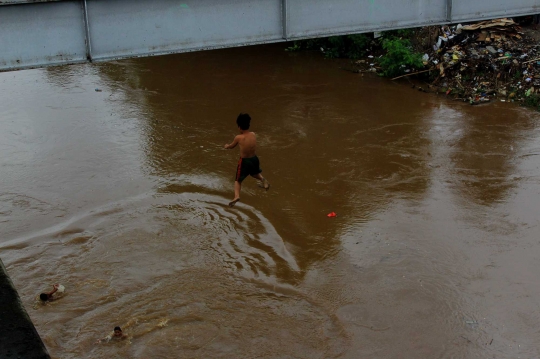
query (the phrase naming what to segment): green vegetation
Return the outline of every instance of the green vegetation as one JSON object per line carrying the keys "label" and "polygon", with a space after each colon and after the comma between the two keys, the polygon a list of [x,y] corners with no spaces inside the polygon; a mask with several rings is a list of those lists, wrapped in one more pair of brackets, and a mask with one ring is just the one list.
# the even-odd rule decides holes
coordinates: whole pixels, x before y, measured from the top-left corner
{"label": "green vegetation", "polygon": [[314,50],[323,52],[326,58],[347,58],[355,60],[365,56],[369,53],[380,53],[383,55],[376,60],[382,69],[381,75],[385,76],[392,77],[404,74],[406,69],[412,70],[423,68],[422,58],[420,53],[414,51],[410,40],[415,34],[415,29],[404,29],[384,32],[382,36],[377,39],[373,39],[371,34],[350,35],[306,40],[294,42],[293,46],[289,47],[286,51]]}
{"label": "green vegetation", "polygon": [[540,110],[540,95],[536,94],[531,94],[531,95],[524,98],[524,102],[523,105],[528,107],[532,107],[538,110]]}
{"label": "green vegetation", "polygon": [[403,74],[405,69],[418,69],[423,68],[422,58],[421,54],[413,51],[409,40],[398,38],[391,38],[389,39],[383,39],[382,46],[386,53],[380,60],[379,63],[382,69],[382,75],[389,77],[394,77]]}

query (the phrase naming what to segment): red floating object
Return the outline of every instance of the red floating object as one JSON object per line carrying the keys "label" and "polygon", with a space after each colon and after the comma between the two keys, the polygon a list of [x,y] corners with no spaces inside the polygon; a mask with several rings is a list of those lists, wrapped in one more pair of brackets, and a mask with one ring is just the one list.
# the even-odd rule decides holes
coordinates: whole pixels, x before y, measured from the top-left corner
{"label": "red floating object", "polygon": [[338,215],[334,212],[332,212],[326,215],[329,217],[335,217]]}

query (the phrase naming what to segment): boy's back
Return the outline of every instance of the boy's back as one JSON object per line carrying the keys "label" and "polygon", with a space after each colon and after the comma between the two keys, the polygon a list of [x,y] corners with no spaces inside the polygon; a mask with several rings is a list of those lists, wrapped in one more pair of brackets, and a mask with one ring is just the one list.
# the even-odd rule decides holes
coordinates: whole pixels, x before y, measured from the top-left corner
{"label": "boy's back", "polygon": [[237,136],[236,135],[240,150],[240,157],[245,158],[249,158],[255,156],[256,148],[256,136],[254,132],[248,131],[243,131],[245,132]]}

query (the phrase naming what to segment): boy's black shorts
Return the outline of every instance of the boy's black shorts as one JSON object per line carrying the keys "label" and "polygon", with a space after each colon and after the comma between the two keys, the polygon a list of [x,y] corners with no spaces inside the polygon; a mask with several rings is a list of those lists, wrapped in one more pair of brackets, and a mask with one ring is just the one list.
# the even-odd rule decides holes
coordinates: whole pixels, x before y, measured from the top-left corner
{"label": "boy's black shorts", "polygon": [[257,156],[255,156],[248,158],[240,158],[238,163],[235,180],[241,183],[247,176],[252,175],[256,175],[262,172],[260,168],[259,160]]}

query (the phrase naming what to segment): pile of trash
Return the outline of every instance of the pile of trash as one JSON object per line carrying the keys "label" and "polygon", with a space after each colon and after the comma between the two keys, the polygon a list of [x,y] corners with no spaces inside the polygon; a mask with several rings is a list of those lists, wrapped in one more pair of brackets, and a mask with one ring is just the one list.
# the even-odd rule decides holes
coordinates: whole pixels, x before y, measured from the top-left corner
{"label": "pile of trash", "polygon": [[[417,87],[420,91],[444,93],[448,96],[474,104],[489,102],[494,100],[507,101],[520,101],[540,108],[540,43],[524,33],[519,25],[511,19],[503,18],[462,25],[436,27],[432,26],[418,29],[413,37],[419,44],[414,50],[425,52],[422,58],[424,69],[413,69],[403,64],[403,75],[394,78],[392,80],[422,74],[424,80],[429,77],[428,86]],[[385,54],[382,48],[375,46],[367,50],[369,56],[354,62],[353,72],[360,73],[368,72],[381,73],[380,60]]]}
{"label": "pile of trash", "polygon": [[497,98],[503,101],[523,100],[527,97],[536,95],[540,89],[540,59],[539,46],[536,41],[522,33],[520,27],[512,19],[497,19],[467,25],[445,26],[438,29],[438,36],[431,53],[426,53],[423,58],[424,65],[431,71],[430,89],[475,104],[492,101]]}

